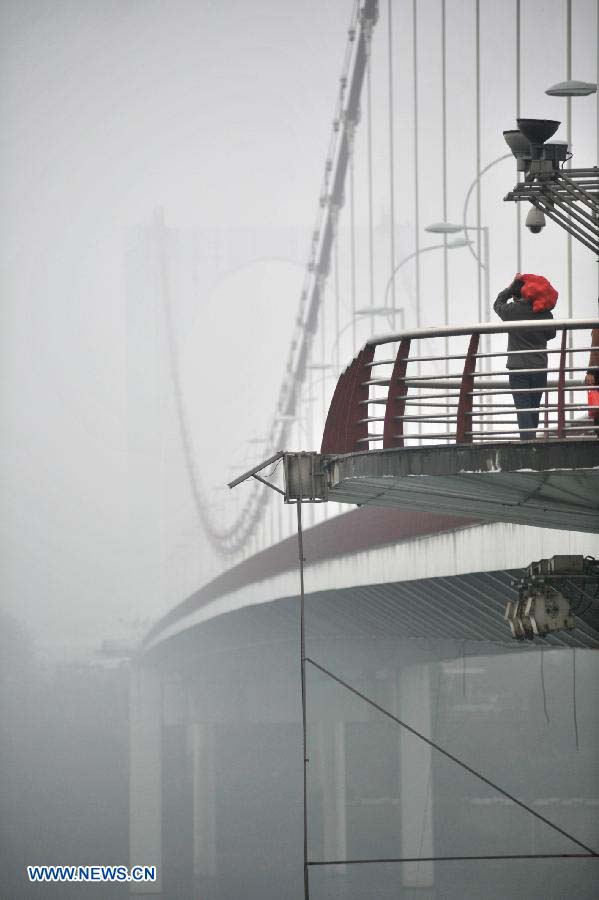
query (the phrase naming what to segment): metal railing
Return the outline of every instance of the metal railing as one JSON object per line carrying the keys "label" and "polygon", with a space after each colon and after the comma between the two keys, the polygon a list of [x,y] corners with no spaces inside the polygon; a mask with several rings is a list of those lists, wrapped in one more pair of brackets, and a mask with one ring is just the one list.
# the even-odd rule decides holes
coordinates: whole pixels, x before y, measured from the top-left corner
{"label": "metal railing", "polygon": [[[585,378],[589,365],[592,330],[599,328],[599,319],[572,320],[537,320],[447,328],[420,329],[371,339],[339,377],[328,412],[321,449],[323,453],[342,453],[409,446],[454,443],[482,443],[520,440],[513,393],[531,393],[529,388],[512,391],[505,366],[508,334],[515,331],[555,329],[557,334],[547,345],[547,368],[533,370],[547,373],[547,383],[540,406],[519,411],[526,412],[540,410],[539,426],[530,439],[596,438],[599,425],[589,408]],[[398,344],[394,355],[384,354],[386,347]],[[524,354],[536,351],[509,351]]]}

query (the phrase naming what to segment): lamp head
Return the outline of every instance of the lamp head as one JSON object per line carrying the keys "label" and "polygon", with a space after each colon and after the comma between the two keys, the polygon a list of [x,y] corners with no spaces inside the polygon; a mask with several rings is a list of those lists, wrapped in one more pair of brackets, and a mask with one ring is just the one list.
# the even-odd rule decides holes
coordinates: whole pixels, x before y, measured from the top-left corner
{"label": "lamp head", "polygon": [[545,93],[551,96],[566,97],[583,96],[587,96],[591,94],[596,93],[598,84],[574,80],[568,80],[556,84],[547,89]]}
{"label": "lamp head", "polygon": [[547,169],[545,164],[535,162],[539,160],[551,162],[550,171],[555,171],[559,168],[559,164],[568,158],[569,147],[566,142],[559,141],[546,143],[551,136],[556,132],[561,123],[556,120],[534,119],[522,119],[518,118],[518,130],[503,131],[504,137],[517,161],[517,170],[525,173],[546,174]]}
{"label": "lamp head", "polygon": [[532,144],[538,145],[542,144],[554,135],[561,123],[555,120],[535,119],[529,119],[519,118],[517,120],[518,128],[526,139]]}
{"label": "lamp head", "polygon": [[513,130],[507,130],[503,131],[503,136],[511,151],[517,161],[517,171],[526,171],[529,163],[532,157],[532,152],[530,142],[518,128]]}
{"label": "lamp head", "polygon": [[443,234],[449,234],[461,232],[463,229],[463,225],[445,222],[439,222],[426,226],[424,230],[427,232]]}

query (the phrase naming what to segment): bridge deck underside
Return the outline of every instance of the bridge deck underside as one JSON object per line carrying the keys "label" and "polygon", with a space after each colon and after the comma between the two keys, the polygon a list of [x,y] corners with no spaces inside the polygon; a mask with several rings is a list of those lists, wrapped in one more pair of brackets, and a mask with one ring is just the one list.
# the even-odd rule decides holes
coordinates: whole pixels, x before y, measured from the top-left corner
{"label": "bridge deck underside", "polygon": [[[306,596],[306,630],[308,652],[321,641],[345,639],[350,641],[415,642],[422,653],[428,646],[432,656],[454,655],[457,641],[464,655],[478,655],[556,647],[599,649],[599,611],[581,607],[574,630],[523,643],[514,641],[503,618],[506,601],[517,597],[512,581],[521,570],[476,573],[449,577],[362,586],[316,592]],[[184,645],[189,642],[191,653],[212,652],[217,645],[219,652],[275,641],[297,641],[299,622],[299,599],[295,596],[237,610],[185,630],[173,639]]]}
{"label": "bridge deck underside", "polygon": [[489,521],[501,521],[566,530],[599,533],[599,442],[593,441],[524,446],[519,445],[421,448],[366,452],[337,457],[329,463],[329,499],[341,502],[439,512],[451,511],[454,515],[468,515]]}

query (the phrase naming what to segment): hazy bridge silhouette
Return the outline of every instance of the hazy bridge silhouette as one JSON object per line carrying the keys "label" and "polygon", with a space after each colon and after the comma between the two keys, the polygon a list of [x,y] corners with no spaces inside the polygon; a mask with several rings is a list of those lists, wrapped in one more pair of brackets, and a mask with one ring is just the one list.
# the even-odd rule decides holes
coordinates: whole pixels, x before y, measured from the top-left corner
{"label": "hazy bridge silhouette", "polygon": [[[466,195],[464,221],[457,227],[448,222],[451,183],[458,168],[450,144],[448,114],[451,92],[446,0],[438,4],[435,154],[421,133],[422,33],[419,5],[366,2],[354,6],[308,256],[285,372],[260,451],[252,448],[256,463],[281,449],[316,450],[320,436],[329,479],[329,502],[312,508],[304,538],[306,562],[306,633],[310,654],[419,730],[450,741],[455,753],[527,798],[527,812],[447,771],[428,746],[390,731],[372,712],[312,671],[308,736],[311,859],[337,864],[313,877],[314,897],[347,898],[414,896],[463,898],[468,884],[487,896],[516,896],[521,869],[495,869],[492,886],[483,863],[462,861],[475,856],[562,855],[595,846],[593,749],[583,749],[566,789],[548,793],[547,773],[563,763],[573,707],[576,752],[580,751],[577,711],[585,718],[585,747],[594,748],[599,734],[590,690],[576,690],[577,650],[599,649],[599,615],[594,602],[576,607],[576,627],[523,646],[514,642],[502,619],[504,602],[516,595],[511,579],[532,560],[559,554],[590,555],[599,531],[598,444],[583,385],[596,317],[572,289],[574,258],[570,236],[556,230],[549,240],[563,254],[566,287],[537,435],[521,443],[503,366],[507,326],[491,323],[491,225],[503,192],[483,191],[481,176],[507,158],[493,142],[492,163],[482,156],[485,115],[499,136],[506,124],[481,106],[482,64],[491,42],[481,42],[481,3],[472,12],[472,167],[463,178]],[[292,520],[272,492],[255,482],[240,512],[213,515],[180,375],[167,229],[159,215],[153,226],[172,384],[189,482],[203,533],[221,559],[219,572],[155,623],[140,651],[132,685],[131,861],[152,860],[162,873],[154,891],[176,899],[199,894],[207,899],[299,896],[301,881],[298,666],[297,553]],[[375,225],[376,127],[381,98],[373,88],[376,73],[375,34],[384,32],[386,220]],[[497,86],[497,95],[520,115],[521,77],[534,39],[523,41],[523,10],[514,9],[514,84]],[[552,743],[555,759],[540,736],[549,722],[542,648],[556,649]],[[468,283],[473,312],[462,327],[453,325],[451,275]],[[519,204],[500,250],[522,267],[523,243]],[[429,183],[442,220],[441,244],[423,245],[423,217],[431,214]],[[345,863],[350,859],[403,858],[400,875],[383,866],[365,873]],[[398,93],[397,73],[407,44],[410,48],[410,105]],[[559,897],[572,883],[562,861],[544,863]],[[591,896],[594,859],[578,863],[579,895]],[[451,882],[436,859],[461,859],[460,874]],[[364,507],[331,518],[334,501]],[[547,880],[536,889],[526,877],[528,896],[547,897]],[[399,220],[409,204],[409,247]],[[568,2],[568,66],[572,58],[571,6]],[[474,223],[466,218],[471,195],[476,206]]]}

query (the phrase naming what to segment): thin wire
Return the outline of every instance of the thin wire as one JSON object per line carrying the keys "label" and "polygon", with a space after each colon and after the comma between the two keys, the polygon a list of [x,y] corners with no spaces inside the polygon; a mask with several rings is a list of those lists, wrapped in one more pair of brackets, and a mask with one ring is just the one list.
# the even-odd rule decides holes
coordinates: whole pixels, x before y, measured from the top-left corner
{"label": "thin wire", "polygon": [[297,502],[297,524],[300,585],[300,662],[301,684],[302,730],[303,774],[303,855],[304,877],[304,900],[309,900],[308,840],[307,789],[307,740],[306,707],[306,681],[305,628],[305,606],[304,573],[303,538],[302,523],[302,487],[300,474],[300,498]]}
{"label": "thin wire", "polygon": [[513,802],[584,850],[593,857],[599,856],[598,852],[589,847],[555,824],[467,764],[415,729],[364,694],[359,691],[335,674],[307,656],[306,661],[370,705],[436,750]]}
{"label": "thin wire", "polygon": [[356,344],[357,340],[356,329],[356,256],[355,221],[355,188],[353,147],[352,147],[350,159],[350,246],[351,268],[351,297],[352,319],[352,356],[357,350]]}
{"label": "thin wire", "polygon": [[420,300],[420,233],[419,183],[419,145],[418,122],[418,62],[417,43],[418,33],[417,0],[413,0],[413,102],[414,108],[413,112],[414,124],[414,174],[415,234],[415,270],[416,292],[416,328],[420,328],[421,319]]}
{"label": "thin wire", "polygon": [[[568,230],[567,237],[567,281],[568,303],[568,318],[572,318],[573,314],[573,242],[571,234]],[[572,0],[567,0],[566,57],[566,80],[572,80]],[[572,98],[568,96],[566,100],[567,116],[567,142],[570,149],[572,145]],[[568,357],[570,366],[574,365],[572,351]],[[571,352],[572,344],[572,336],[568,335],[568,345]],[[573,394],[568,392],[568,403],[573,403]],[[566,167],[571,169],[571,156],[566,163]],[[572,221],[569,214],[567,220]]]}
{"label": "thin wire", "polygon": [[[516,118],[520,118],[521,112],[521,0],[516,0],[516,111],[517,113]],[[522,244],[521,221],[521,204],[516,203],[517,247],[517,271],[520,272],[522,268]],[[518,179],[520,179],[520,173],[518,173]]]}
{"label": "thin wire", "polygon": [[[334,259],[334,281],[335,303],[335,333],[339,335],[340,327],[340,298],[339,275],[339,238],[337,228],[336,230],[333,249]],[[338,344],[335,357],[336,374],[339,374],[340,361],[339,346]]]}
{"label": "thin wire", "polygon": [[[389,109],[388,117],[389,121],[389,172],[390,194],[390,242],[391,272],[394,272],[395,262],[395,178],[394,165],[395,161],[394,142],[394,129],[393,125],[394,115],[393,72],[392,20],[392,0],[388,0],[388,65],[389,85],[388,89]],[[395,317],[396,303],[395,284],[393,281],[392,290],[393,329],[396,329]]]}
{"label": "thin wire", "polygon": [[543,701],[544,715],[548,724],[550,722],[550,718],[548,713],[546,692],[544,674],[544,648],[541,644],[540,653],[540,664],[541,682]]}
{"label": "thin wire", "polygon": [[[441,11],[442,21],[441,25],[442,33],[442,155],[442,180],[443,202],[443,221],[447,223],[447,73],[446,50],[446,0],[442,0]],[[449,286],[447,234],[443,234],[443,263],[444,285],[444,324],[449,325]],[[447,335],[444,339],[444,348],[445,356],[449,356],[449,339]],[[449,362],[446,358],[445,371],[447,375]]]}
{"label": "thin wire", "polygon": [[282,461],[282,457],[280,457],[273,466],[269,473],[262,473],[262,477],[266,479],[270,478],[276,473],[280,466]]}
{"label": "thin wire", "polygon": [[[566,57],[566,79],[571,81],[572,75],[572,4],[571,0],[567,0]],[[572,236],[569,232],[567,235],[567,256],[568,298],[568,318],[572,318]],[[567,117],[567,143],[571,149],[572,135],[572,97],[566,97]],[[569,159],[566,164],[566,168],[571,168],[571,160]]]}
{"label": "thin wire", "polygon": [[[418,33],[417,0],[413,0],[413,93],[414,143],[414,195],[415,265],[416,311],[416,328],[421,328],[421,296],[420,273],[420,208],[419,185],[419,145],[418,112],[418,52],[417,47]],[[418,438],[420,445],[422,442],[422,423],[418,420],[417,429]],[[421,362],[416,362],[417,375],[421,374]]]}
{"label": "thin wire", "polygon": [[[428,773],[422,822],[418,853],[419,857],[421,856],[423,847],[426,823],[426,817],[429,805],[432,781],[432,763],[429,761]],[[433,733],[436,734],[440,707],[442,682],[442,666],[439,660],[437,664],[438,670],[438,676],[437,693],[434,717],[432,724]]]}
{"label": "thin wire", "polygon": [[367,54],[367,66],[366,70],[367,84],[367,155],[368,177],[368,219],[369,241],[369,281],[370,305],[374,306],[375,299],[374,294],[374,236],[373,213],[373,173],[372,150],[372,96],[371,73],[371,45],[369,42]]}
{"label": "thin wire", "polygon": [[[322,288],[323,298],[321,302],[321,318],[320,323],[321,351],[321,360],[324,365],[326,362],[326,332],[325,321],[326,305],[324,297],[324,285]],[[321,420],[324,424],[326,420],[326,415],[327,411],[326,406],[327,395],[325,382],[323,381],[321,388]]]}
{"label": "thin wire", "polygon": [[573,718],[575,737],[576,751],[579,752],[579,735],[577,717],[576,685],[576,648],[572,648],[572,683],[573,705]]}
{"label": "thin wire", "polygon": [[[480,90],[480,0],[476,0],[475,52],[476,62],[476,170],[479,174],[481,167],[481,137]],[[477,255],[481,260],[481,241],[482,237],[481,224],[481,202],[480,179],[477,179],[476,188],[477,243]],[[482,273],[480,263],[477,270],[478,321],[482,322]]]}
{"label": "thin wire", "polygon": [[597,854],[578,853],[546,854],[504,854],[436,857],[428,857],[420,858],[416,857],[356,859],[309,861],[308,866],[325,866],[382,863],[418,863],[422,862],[496,860],[541,859],[552,859],[556,858],[567,859],[579,859],[598,858]]}

